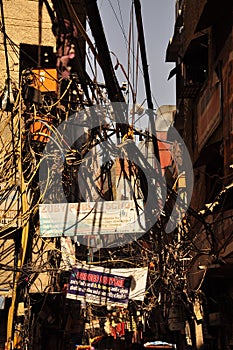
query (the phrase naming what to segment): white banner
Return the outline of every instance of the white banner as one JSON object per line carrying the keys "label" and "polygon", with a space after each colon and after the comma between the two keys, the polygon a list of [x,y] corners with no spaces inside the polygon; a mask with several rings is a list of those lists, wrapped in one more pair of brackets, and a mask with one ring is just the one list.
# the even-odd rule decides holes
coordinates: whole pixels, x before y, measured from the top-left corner
{"label": "white banner", "polygon": [[[105,305],[107,303],[124,306],[127,306],[127,299],[143,301],[145,294],[147,280],[148,268],[123,268],[119,269],[115,268],[113,269],[98,267],[91,265],[80,264],[73,267],[67,294],[67,298],[84,301],[101,305]],[[131,285],[127,287],[128,282],[129,280]],[[127,292],[127,288],[130,290]]]}
{"label": "white banner", "polygon": [[16,228],[18,227],[20,223],[21,213],[20,214],[21,206],[21,202],[20,193],[17,187],[16,186],[9,189],[7,185],[7,183],[1,183],[0,186],[0,228],[8,226],[12,228]]}
{"label": "white banner", "polygon": [[62,237],[60,238],[61,246],[62,260],[60,264],[60,270],[70,270],[72,266],[74,266],[76,261],[75,256],[75,250],[70,237]]}
{"label": "white banner", "polygon": [[86,202],[76,203],[40,204],[39,208],[40,222],[40,234],[44,237],[71,236],[86,235],[99,235],[123,233],[145,233],[145,220],[143,202],[142,200],[137,200],[137,209],[134,200],[123,200],[121,201]]}

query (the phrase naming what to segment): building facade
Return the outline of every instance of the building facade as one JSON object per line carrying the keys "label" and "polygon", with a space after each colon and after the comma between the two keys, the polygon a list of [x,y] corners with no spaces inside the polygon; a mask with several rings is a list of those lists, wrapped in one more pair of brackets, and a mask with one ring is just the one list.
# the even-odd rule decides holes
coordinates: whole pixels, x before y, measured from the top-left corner
{"label": "building facade", "polygon": [[176,18],[173,36],[167,47],[166,62],[176,62],[175,68],[171,72],[169,78],[176,78],[176,91],[177,111],[175,121],[175,126],[182,136],[187,146],[192,159],[194,174],[194,187],[191,205],[191,225],[187,231],[187,235],[191,242],[189,246],[189,262],[187,266],[187,289],[189,295],[200,303],[199,312],[195,312],[195,323],[194,328],[195,336],[191,345],[200,349],[202,345],[207,349],[233,349],[233,343],[233,296],[232,292],[233,284],[232,274],[233,270],[232,260],[233,254],[232,246],[233,192],[233,126],[233,75],[232,71],[233,57],[233,5],[231,1],[200,0],[194,1],[176,0]]}

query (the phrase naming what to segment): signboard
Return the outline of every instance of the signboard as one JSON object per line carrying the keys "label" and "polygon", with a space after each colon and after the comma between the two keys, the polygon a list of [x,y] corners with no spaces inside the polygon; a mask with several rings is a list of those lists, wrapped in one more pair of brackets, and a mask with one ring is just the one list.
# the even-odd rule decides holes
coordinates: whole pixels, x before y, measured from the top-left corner
{"label": "signboard", "polygon": [[21,205],[20,194],[16,186],[11,189],[7,188],[7,184],[1,182],[0,187],[0,228],[6,228],[7,225],[12,228],[18,228],[19,212]]}
{"label": "signboard", "polygon": [[100,305],[105,305],[109,303],[118,306],[127,306],[128,302],[129,292],[131,281],[130,277],[122,277],[115,274],[97,271],[95,270],[89,270],[82,268],[74,268],[72,272],[68,289],[67,298],[79,300]]}
{"label": "signboard", "polygon": [[[75,203],[41,204],[39,208],[40,220],[40,234],[44,237],[70,236],[83,235],[98,235],[124,233],[145,233],[145,218],[143,210],[143,200],[137,200],[137,209],[134,200],[122,200],[120,201],[87,202]],[[137,214],[137,210],[139,211],[139,215]]]}
{"label": "signboard", "polygon": [[73,299],[100,305],[112,304],[116,306],[127,307],[128,299],[144,301],[148,269],[146,268],[111,269],[89,265],[78,265],[72,269],[67,295],[67,298]]}

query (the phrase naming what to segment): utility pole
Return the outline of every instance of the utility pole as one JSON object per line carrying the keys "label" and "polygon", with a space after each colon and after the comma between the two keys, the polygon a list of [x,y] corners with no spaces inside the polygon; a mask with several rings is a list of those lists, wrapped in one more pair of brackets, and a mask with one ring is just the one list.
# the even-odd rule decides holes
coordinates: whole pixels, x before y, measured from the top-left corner
{"label": "utility pole", "polygon": [[116,77],[110,55],[108,46],[103,27],[97,4],[96,0],[85,0],[86,13],[89,19],[90,26],[96,45],[99,59],[99,63],[103,73],[108,93],[109,98],[111,102],[120,102],[119,107],[115,112],[117,113],[118,117],[118,123],[117,127],[121,132],[121,138],[128,132],[126,113],[122,104],[125,103],[125,100]]}
{"label": "utility pole", "polygon": [[[162,190],[162,184],[160,180],[162,179],[162,174],[160,164],[160,158],[157,139],[156,137],[155,122],[153,108],[153,104],[152,100],[150,82],[148,70],[148,67],[146,51],[144,34],[142,18],[141,11],[141,7],[140,0],[134,0],[135,15],[136,15],[138,33],[138,37],[140,48],[141,58],[143,69],[145,87],[147,99],[148,111],[151,128],[153,147],[155,156],[158,162],[157,170],[158,180],[158,184],[159,182]],[[159,267],[160,275],[164,274],[163,273],[163,265],[162,242],[162,235],[163,227],[160,221],[160,230],[158,230],[158,240],[159,262]]]}
{"label": "utility pole", "polygon": [[[140,0],[134,0],[134,5],[136,18],[137,22],[138,36],[140,48],[141,58],[143,69],[145,88],[146,92],[149,117],[150,121],[153,141],[154,151],[154,153],[159,163],[160,159],[158,145],[156,137],[155,123],[153,111],[153,104],[152,100],[150,82],[148,70],[148,66],[147,59],[145,43],[144,32],[142,19],[141,12],[141,7]],[[158,171],[160,175],[161,173],[160,169],[159,168]]]}

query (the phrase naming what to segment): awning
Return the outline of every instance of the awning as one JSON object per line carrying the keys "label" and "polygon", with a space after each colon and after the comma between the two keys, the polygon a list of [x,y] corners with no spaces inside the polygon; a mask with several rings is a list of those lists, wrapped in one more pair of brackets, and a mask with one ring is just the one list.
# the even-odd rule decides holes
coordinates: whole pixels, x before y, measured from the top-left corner
{"label": "awning", "polygon": [[162,341],[156,341],[152,342],[148,342],[144,344],[144,347],[150,349],[148,348],[153,349],[160,348],[162,347],[164,349],[176,349],[176,344],[173,344]]}

